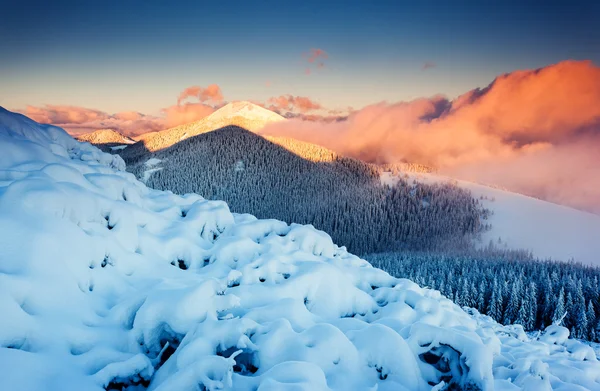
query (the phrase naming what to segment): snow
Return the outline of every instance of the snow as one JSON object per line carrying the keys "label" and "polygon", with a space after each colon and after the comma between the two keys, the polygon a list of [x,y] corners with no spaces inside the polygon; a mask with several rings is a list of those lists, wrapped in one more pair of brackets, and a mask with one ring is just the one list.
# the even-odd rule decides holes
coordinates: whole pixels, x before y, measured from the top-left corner
{"label": "snow", "polygon": [[121,150],[125,149],[128,145],[117,145],[119,146],[114,146],[110,147],[111,151],[114,151]]}
{"label": "snow", "polygon": [[160,163],[163,160],[156,158],[150,158],[143,164],[147,166],[147,167],[151,167],[156,165]]}
{"label": "snow", "polygon": [[101,152],[89,144],[75,142],[62,129],[37,124],[21,116],[2,110],[0,114],[0,309],[0,390],[99,390],[115,388],[161,390],[427,390],[459,387],[474,390],[600,389],[600,365],[588,346],[564,336],[567,331],[554,325],[545,338],[529,339],[519,326],[504,327],[477,313],[469,314],[436,291],[422,288],[407,279],[396,279],[334,244],[328,234],[306,226],[232,213],[223,201],[208,201],[193,193],[183,196],[150,189],[123,170],[121,158]]}
{"label": "snow", "polygon": [[[600,216],[515,193],[465,181],[458,181],[441,175],[420,173],[407,173],[408,177],[423,182],[435,182],[450,181],[471,191],[474,197],[479,198],[485,207],[493,211],[493,216],[486,222],[492,225],[491,229],[482,236],[482,245],[487,245],[491,240],[498,246],[498,239],[508,248],[530,250],[537,258],[560,260],[564,261],[573,260],[587,264],[600,265]],[[386,171],[381,177],[382,183],[391,185],[399,179]]]}
{"label": "snow", "polygon": [[222,120],[236,116],[240,116],[265,123],[287,120],[282,116],[272,111],[252,103],[246,101],[230,102],[207,117],[208,122],[218,122]]}

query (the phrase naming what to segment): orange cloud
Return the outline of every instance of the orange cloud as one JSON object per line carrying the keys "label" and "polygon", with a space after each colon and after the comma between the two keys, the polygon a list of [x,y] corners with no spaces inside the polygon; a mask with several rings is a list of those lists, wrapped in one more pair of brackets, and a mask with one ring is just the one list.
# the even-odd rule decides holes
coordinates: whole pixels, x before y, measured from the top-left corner
{"label": "orange cloud", "polygon": [[26,109],[21,112],[38,122],[53,124],[64,128],[72,134],[75,135],[88,132],[99,129],[114,129],[126,135],[135,135],[146,132],[159,130],[163,128],[164,124],[161,118],[145,115],[135,112],[123,112],[115,114],[111,114],[98,110],[74,106],[64,105],[47,105],[42,107],[27,106]]}
{"label": "orange cloud", "polygon": [[[452,101],[440,96],[392,104],[382,103],[369,106],[351,114],[346,121],[326,124],[295,120],[270,125],[263,131],[269,134],[289,136],[320,144],[348,155],[379,162],[410,161],[433,165],[444,171],[469,179],[501,185],[523,193],[545,198],[549,200],[600,212],[600,163],[597,157],[600,146],[600,68],[589,62],[568,61],[536,70],[519,71],[497,77],[487,88],[473,90]],[[569,169],[547,169],[558,165]],[[518,181],[510,178],[525,178]]]}
{"label": "orange cloud", "polygon": [[192,86],[185,89],[181,92],[177,100],[177,104],[181,104],[181,102],[187,98],[191,97],[196,98],[201,102],[209,102],[218,103],[223,101],[223,97],[222,92],[220,88],[217,84],[211,84],[205,88],[198,86]]}
{"label": "orange cloud", "polygon": [[182,105],[176,105],[165,108],[162,111],[165,116],[165,122],[166,128],[174,127],[183,124],[200,120],[215,111],[213,107],[200,103],[187,103]]}
{"label": "orange cloud", "polygon": [[311,111],[318,110],[323,108],[319,103],[312,101],[309,97],[295,96],[288,94],[270,98],[267,102],[271,105],[267,108],[280,112],[289,111],[298,111],[304,113]]}
{"label": "orange cloud", "polygon": [[98,110],[91,109],[74,106],[62,105],[46,105],[42,107],[27,106],[23,113],[38,122],[43,123],[50,123],[58,125],[67,124],[78,124],[111,118],[108,114]]}

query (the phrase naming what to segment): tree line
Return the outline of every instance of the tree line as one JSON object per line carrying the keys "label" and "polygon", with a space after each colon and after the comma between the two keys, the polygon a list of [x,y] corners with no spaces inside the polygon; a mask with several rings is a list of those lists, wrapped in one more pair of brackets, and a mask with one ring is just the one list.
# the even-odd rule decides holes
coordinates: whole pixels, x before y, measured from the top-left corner
{"label": "tree line", "polygon": [[570,330],[573,337],[600,342],[600,269],[578,263],[535,259],[523,251],[498,251],[490,249],[466,255],[441,254],[418,252],[396,252],[373,254],[366,257],[374,266],[380,268],[397,277],[408,278],[420,285],[436,289],[460,306],[471,307],[503,324],[521,324],[527,331],[540,330],[553,323],[559,322]]}

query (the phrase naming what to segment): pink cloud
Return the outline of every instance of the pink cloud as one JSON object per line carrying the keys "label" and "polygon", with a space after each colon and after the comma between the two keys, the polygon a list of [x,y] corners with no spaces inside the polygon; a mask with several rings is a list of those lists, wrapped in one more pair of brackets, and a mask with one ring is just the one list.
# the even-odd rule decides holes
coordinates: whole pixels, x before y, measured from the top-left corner
{"label": "pink cloud", "polygon": [[220,88],[217,84],[212,84],[204,88],[199,86],[192,86],[185,89],[181,92],[178,98],[177,103],[179,104],[187,98],[197,98],[201,102],[208,102],[219,103],[223,101],[223,96],[222,92]]}
{"label": "pink cloud", "polygon": [[307,61],[310,63],[314,62],[318,59],[327,59],[328,55],[324,50],[316,48],[312,48],[309,53]]}
{"label": "pink cloud", "polygon": [[318,110],[323,108],[320,104],[314,101],[307,97],[289,95],[282,95],[277,97],[273,97],[268,100],[269,108],[278,112],[291,111],[298,111],[301,113],[306,113],[310,111]]}
{"label": "pink cloud", "polygon": [[165,116],[165,121],[166,129],[187,123],[197,121],[209,115],[216,110],[212,107],[201,103],[188,103],[181,105],[176,105],[165,108],[162,111]]}
{"label": "pink cloud", "polygon": [[[304,74],[308,76],[314,71],[324,69],[326,65],[325,60],[329,59],[328,53],[321,49],[317,48],[313,48],[308,52],[303,55],[306,59],[309,65],[305,69]],[[316,62],[316,66],[314,65]]]}
{"label": "pink cloud", "polygon": [[263,131],[269,134],[282,135],[320,144],[348,155],[379,162],[412,161],[436,166],[443,172],[457,174],[462,177],[507,187],[513,190],[578,207],[600,212],[600,163],[596,157],[600,148],[600,68],[589,62],[567,61],[537,70],[519,71],[497,77],[487,88],[472,90],[452,101],[440,96],[393,104],[383,103],[368,106],[351,114],[346,121],[326,124],[295,120],[270,125]]}
{"label": "pink cloud", "polygon": [[81,107],[65,105],[47,105],[42,107],[27,106],[26,109],[20,112],[41,123],[50,123],[64,128],[70,133],[75,135],[101,129],[114,129],[126,135],[135,135],[146,132],[160,130],[164,125],[162,119],[157,117],[144,115],[136,112],[124,112],[111,114],[98,110]]}

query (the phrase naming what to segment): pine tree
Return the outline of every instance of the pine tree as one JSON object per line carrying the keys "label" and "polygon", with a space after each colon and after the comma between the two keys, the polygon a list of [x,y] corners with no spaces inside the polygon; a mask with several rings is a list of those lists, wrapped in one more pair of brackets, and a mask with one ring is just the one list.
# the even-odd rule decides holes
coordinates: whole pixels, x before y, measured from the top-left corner
{"label": "pine tree", "polygon": [[583,339],[587,338],[588,330],[588,326],[589,328],[585,305],[579,300],[575,309],[576,315],[576,323],[577,324],[573,325],[575,332],[575,337],[578,338]]}
{"label": "pine tree", "polygon": [[591,299],[588,303],[586,314],[588,323],[588,331],[587,336],[590,341],[595,341],[597,340],[597,336],[595,328],[597,321],[595,311]]}
{"label": "pine tree", "polygon": [[502,310],[503,305],[502,301],[502,297],[499,284],[497,282],[496,278],[494,278],[492,295],[490,301],[488,309],[488,315],[500,323],[502,320],[503,315]]}
{"label": "pine tree", "polygon": [[521,302],[522,289],[521,288],[521,279],[516,279],[518,280],[514,281],[509,300],[504,316],[503,323],[506,324],[513,324],[518,317],[519,309]]}
{"label": "pine tree", "polygon": [[560,324],[564,316],[566,311],[565,306],[565,298],[564,287],[562,287],[560,291],[559,296],[556,303],[554,313],[552,319],[552,323],[561,325]]}

